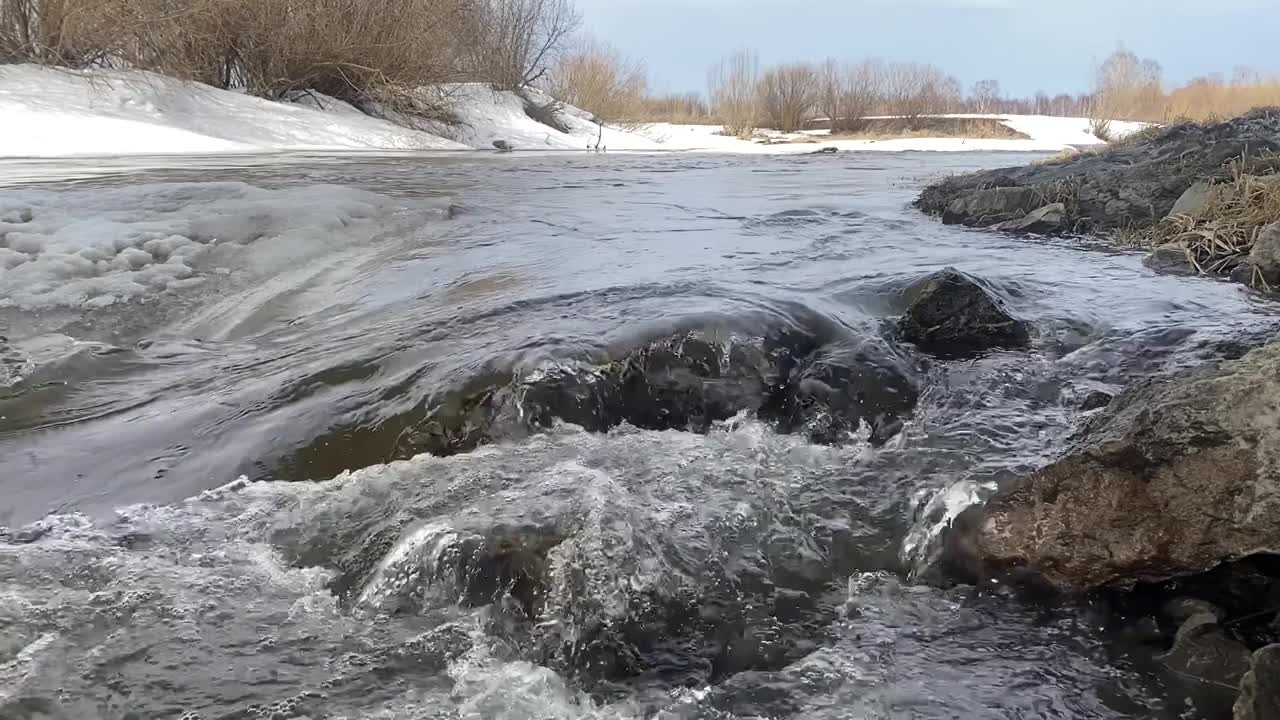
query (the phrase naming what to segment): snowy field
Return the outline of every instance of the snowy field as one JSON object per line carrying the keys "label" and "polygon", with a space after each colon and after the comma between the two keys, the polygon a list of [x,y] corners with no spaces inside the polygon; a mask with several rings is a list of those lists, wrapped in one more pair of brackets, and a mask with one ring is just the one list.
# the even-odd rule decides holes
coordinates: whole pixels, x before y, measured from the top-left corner
{"label": "snowy field", "polygon": [[[503,140],[522,150],[584,150],[598,143],[612,152],[698,151],[774,154],[808,153],[831,145],[842,151],[1057,151],[1066,147],[1099,143],[1090,133],[1086,119],[1027,116],[994,116],[1031,139],[910,138],[895,140],[828,140],[810,133],[818,143],[763,143],[722,136],[718,126],[655,124],[632,131],[606,127],[601,135],[588,113],[569,106],[558,114],[568,133],[531,119],[520,97],[472,83],[446,87],[457,103],[457,124],[412,129],[370,116],[343,102],[321,96],[307,96],[297,103],[277,102],[138,71],[82,72],[27,65],[0,66],[0,158],[49,158],[99,156],[246,154],[290,151],[294,152],[492,150],[494,141]],[[1114,130],[1121,133],[1141,127],[1139,123],[1115,123]],[[543,104],[551,99],[535,94],[533,101]]]}

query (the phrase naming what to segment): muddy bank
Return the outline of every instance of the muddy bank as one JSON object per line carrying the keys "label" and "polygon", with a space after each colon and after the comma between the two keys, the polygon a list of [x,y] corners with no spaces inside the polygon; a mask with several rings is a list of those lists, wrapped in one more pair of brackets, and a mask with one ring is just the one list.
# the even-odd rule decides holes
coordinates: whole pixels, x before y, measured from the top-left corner
{"label": "muddy bank", "polygon": [[1280,207],[1280,182],[1274,181],[1280,168],[1280,109],[1269,107],[1223,123],[1201,125],[1189,123],[1149,130],[1099,151],[1085,151],[1021,167],[1006,168],[946,178],[925,188],[914,204],[924,212],[941,217],[944,223],[993,228],[999,231],[1048,235],[1094,234],[1110,237],[1118,243],[1153,250],[1151,265],[1157,269],[1222,275],[1257,286],[1270,285],[1265,278],[1280,279],[1272,242],[1261,242],[1268,226],[1280,220],[1273,210]]}

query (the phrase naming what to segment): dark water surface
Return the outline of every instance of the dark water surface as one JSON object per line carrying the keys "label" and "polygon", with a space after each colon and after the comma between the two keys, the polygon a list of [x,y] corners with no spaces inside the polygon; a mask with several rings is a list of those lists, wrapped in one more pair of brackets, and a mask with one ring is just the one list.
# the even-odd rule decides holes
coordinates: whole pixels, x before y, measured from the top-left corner
{"label": "dark water surface", "polygon": [[[0,322],[7,326],[0,389],[0,572],[0,718],[614,718],[1011,718],[1200,717],[1175,682],[1149,667],[1148,654],[1116,641],[1119,620],[1098,607],[1042,607],[968,588],[941,590],[919,585],[939,525],[987,487],[1043,464],[1065,445],[1085,394],[1219,353],[1225,340],[1273,323],[1274,311],[1235,285],[1152,275],[1136,258],[1075,242],[1026,240],[942,226],[906,207],[924,178],[1027,161],[1020,155],[849,154],[832,157],[520,156],[293,159],[236,166],[196,160],[149,170],[58,168],[83,178],[2,189],[8,247],[30,253],[88,236],[146,237],[199,248],[179,281],[117,258],[71,277],[0,268]],[[719,327],[747,337],[788,328],[848,337],[881,334],[911,280],[948,264],[989,280],[1037,331],[1033,350],[927,364],[920,404],[903,433],[883,448],[815,445],[742,415],[704,434],[622,428],[600,436],[566,425],[461,455],[386,464],[400,435],[442,396],[495,372],[527,376],[687,327]]]}

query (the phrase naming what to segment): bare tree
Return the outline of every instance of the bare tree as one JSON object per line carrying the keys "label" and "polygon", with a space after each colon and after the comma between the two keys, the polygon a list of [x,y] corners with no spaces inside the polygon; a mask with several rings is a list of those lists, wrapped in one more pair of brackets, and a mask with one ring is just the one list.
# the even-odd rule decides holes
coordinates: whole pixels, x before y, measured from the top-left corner
{"label": "bare tree", "polygon": [[971,93],[975,111],[982,114],[996,112],[996,105],[999,101],[1001,95],[999,81],[992,79],[978,81],[974,84]]}
{"label": "bare tree", "polygon": [[757,126],[759,111],[758,97],[759,71],[758,57],[754,51],[743,49],[733,53],[715,65],[709,72],[708,81],[712,110],[723,121],[724,133],[748,138]]}
{"label": "bare tree", "polygon": [[885,97],[888,112],[905,120],[910,129],[919,129],[921,116],[945,112],[959,85],[939,68],[933,65],[917,63],[892,63],[886,68]]}
{"label": "bare tree", "polygon": [[553,72],[550,87],[552,95],[561,101],[587,110],[602,122],[632,121],[640,119],[644,111],[644,101],[647,90],[647,75],[643,65],[624,56],[612,46],[588,37],[562,56]]}
{"label": "bare tree", "polygon": [[833,134],[854,130],[862,118],[871,113],[878,96],[882,73],[879,61],[868,60],[858,63],[842,63],[834,59],[827,59],[819,70],[819,76],[816,109],[828,118]]}
{"label": "bare tree", "polygon": [[762,110],[773,128],[783,132],[794,132],[802,129],[818,98],[819,75],[812,65],[801,63],[794,63],[773,68],[765,72],[760,82],[760,99]]}
{"label": "bare tree", "polygon": [[501,89],[518,90],[545,77],[557,59],[557,55],[567,47],[581,20],[571,0],[482,0],[485,4],[482,12],[487,33],[483,41],[475,46],[474,60],[480,76]]}
{"label": "bare tree", "polygon": [[1130,51],[1121,49],[1109,56],[1095,72],[1094,85],[1095,106],[1091,114],[1091,118],[1111,120],[1136,117],[1156,112],[1163,103],[1162,70],[1159,64],[1152,60],[1143,60]]}

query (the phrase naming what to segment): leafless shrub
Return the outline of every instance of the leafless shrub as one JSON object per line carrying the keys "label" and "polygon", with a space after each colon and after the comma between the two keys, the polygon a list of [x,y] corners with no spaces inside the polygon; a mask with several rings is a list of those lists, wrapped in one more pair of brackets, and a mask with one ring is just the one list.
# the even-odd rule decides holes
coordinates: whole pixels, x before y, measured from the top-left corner
{"label": "leafless shrub", "polygon": [[796,63],[769,69],[761,79],[759,92],[761,107],[772,128],[785,132],[795,132],[802,129],[818,98],[819,76],[814,67],[808,64]]}
{"label": "leafless shrub", "polygon": [[910,129],[915,129],[924,115],[945,113],[950,105],[958,101],[959,84],[939,68],[933,65],[917,63],[892,63],[887,67],[885,86],[885,101],[888,113],[905,119]]}
{"label": "leafless shrub", "polygon": [[725,134],[743,137],[749,137],[756,127],[759,113],[758,93],[759,77],[759,63],[757,54],[748,50],[741,50],[732,54],[713,67],[709,73],[709,92],[713,111],[723,122]]}
{"label": "leafless shrub", "polygon": [[692,93],[649,96],[641,98],[639,115],[634,119],[644,122],[668,122],[678,124],[717,124],[718,120],[707,103],[698,92]]}
{"label": "leafless shrub", "polygon": [[861,118],[871,113],[879,98],[884,68],[878,61],[868,60],[858,63],[841,63],[834,59],[828,59],[821,67],[817,102],[819,111],[826,116],[833,134],[855,130]]}
{"label": "leafless shrub", "polygon": [[500,89],[518,90],[545,78],[579,27],[581,20],[571,0],[480,0],[483,4],[481,9],[483,33],[480,40],[473,46],[472,63],[478,76]]}
{"label": "leafless shrub", "polygon": [[561,57],[553,73],[550,86],[551,94],[559,100],[591,112],[598,119],[605,122],[634,121],[643,113],[643,102],[647,88],[647,76],[643,65],[627,58],[611,46],[592,39],[587,39]]}
{"label": "leafless shrub", "polygon": [[79,68],[100,64],[109,59],[117,49],[118,40],[114,35],[113,11],[118,3],[114,0],[0,0],[0,62],[31,62]]}

